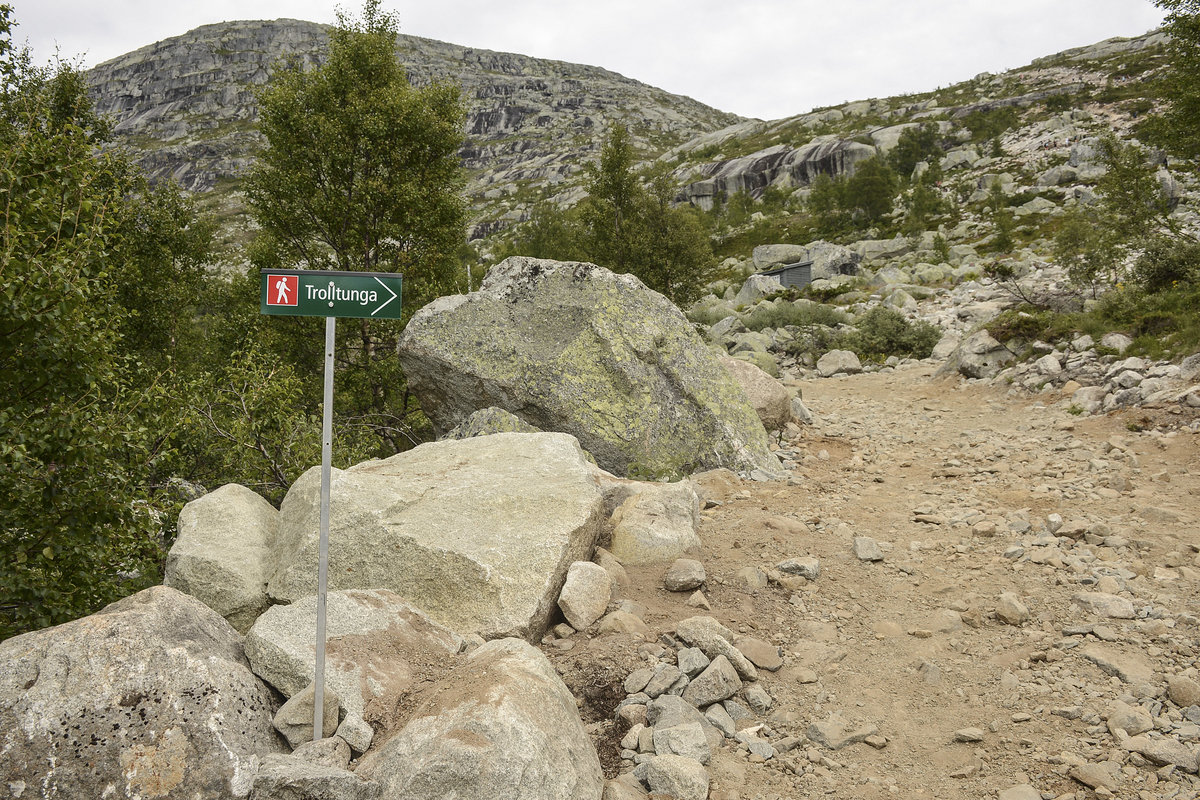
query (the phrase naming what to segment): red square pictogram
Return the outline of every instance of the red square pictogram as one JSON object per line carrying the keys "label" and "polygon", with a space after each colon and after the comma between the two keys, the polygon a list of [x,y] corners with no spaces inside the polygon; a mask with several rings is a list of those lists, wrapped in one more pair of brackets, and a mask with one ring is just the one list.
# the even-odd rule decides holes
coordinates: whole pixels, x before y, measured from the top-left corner
{"label": "red square pictogram", "polygon": [[267,275],[267,306],[298,306],[298,276],[292,275]]}

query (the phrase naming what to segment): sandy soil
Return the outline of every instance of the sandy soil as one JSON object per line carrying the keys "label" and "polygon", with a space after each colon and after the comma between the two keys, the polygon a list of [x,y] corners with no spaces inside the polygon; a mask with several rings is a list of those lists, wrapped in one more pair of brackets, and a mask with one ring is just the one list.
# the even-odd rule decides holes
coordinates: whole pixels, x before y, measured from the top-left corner
{"label": "sandy soil", "polygon": [[[1046,797],[1097,796],[1069,772],[1096,763],[1111,779],[1099,797],[1196,797],[1200,782],[1176,768],[1163,768],[1123,749],[1104,721],[1117,699],[1148,709],[1161,732],[1196,750],[1200,729],[1164,692],[1166,675],[1196,678],[1200,638],[1200,440],[1177,415],[1144,410],[1087,418],[1070,416],[1053,397],[1010,396],[993,387],[931,378],[932,368],[919,364],[894,371],[806,382],[804,401],[819,419],[780,449],[798,463],[788,482],[752,483],[711,476],[701,481],[710,504],[700,528],[709,612],[687,605],[689,593],[670,593],[661,586],[666,565],[629,570],[632,584],[621,595],[645,606],[643,617],[657,637],[670,637],[678,620],[708,612],[736,633],[769,641],[784,653],[783,669],[758,673],[774,704],[754,722],[767,725],[758,735],[795,747],[764,761],[729,739],[712,757],[710,798],[748,800],[817,796],[831,798],[986,798],[1015,785],[1031,784]],[[580,699],[610,773],[633,766],[620,760],[621,725],[608,722],[627,673],[656,660],[657,648],[629,635],[592,636],[585,632],[544,648]],[[849,728],[876,727],[878,738],[832,750],[808,739],[809,726],[837,714]],[[1134,619],[1111,618],[1084,608],[1076,595],[1104,590],[1131,602]],[[781,575],[774,567],[786,558],[818,556],[821,572],[813,582]],[[1002,592],[1013,593],[1029,618],[1010,625],[995,614]],[[854,552],[855,536],[873,538],[885,553],[882,561],[861,561]],[[982,730],[981,741],[956,742],[955,733],[967,727]],[[1055,513],[1078,540],[1051,536]],[[670,647],[659,658],[674,661]]]}

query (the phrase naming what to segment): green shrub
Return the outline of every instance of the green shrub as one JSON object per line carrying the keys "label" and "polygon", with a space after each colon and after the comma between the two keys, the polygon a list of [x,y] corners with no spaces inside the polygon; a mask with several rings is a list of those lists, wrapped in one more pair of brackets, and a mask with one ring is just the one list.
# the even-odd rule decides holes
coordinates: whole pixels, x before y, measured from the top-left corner
{"label": "green shrub", "polygon": [[1154,293],[1200,282],[1200,243],[1165,237],[1153,238],[1133,266],[1132,276],[1137,285],[1146,292]]}
{"label": "green shrub", "polygon": [[941,337],[941,332],[935,325],[922,321],[911,322],[895,309],[878,306],[865,313],[855,324],[855,330],[845,335],[842,342],[843,346],[868,360],[883,360],[890,356],[917,358],[927,358]]}
{"label": "green shrub", "polygon": [[841,312],[827,305],[806,303],[791,303],[786,302],[777,304],[759,304],[750,313],[743,315],[742,320],[748,329],[758,331],[767,328],[781,328],[785,326],[794,326],[803,327],[816,325],[835,326],[847,322],[847,317]]}

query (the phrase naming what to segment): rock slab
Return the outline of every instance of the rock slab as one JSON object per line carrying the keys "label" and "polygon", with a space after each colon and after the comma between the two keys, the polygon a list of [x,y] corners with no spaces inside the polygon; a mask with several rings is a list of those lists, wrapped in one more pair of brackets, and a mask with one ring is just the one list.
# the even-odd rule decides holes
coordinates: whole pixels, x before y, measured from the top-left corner
{"label": "rock slab", "polygon": [[615,274],[592,264],[513,257],[493,267],[477,293],[439,298],[416,313],[400,339],[400,359],[410,385],[438,430],[450,430],[480,408],[501,407],[541,430],[573,434],[602,468],[617,475],[678,475],[723,466],[746,472],[781,473],[778,461],[768,450],[766,433],[742,391],[675,306],[632,276]]}
{"label": "rock slab", "polygon": [[[425,444],[401,454],[334,471],[331,488],[329,589],[389,589],[459,634],[477,633],[485,638],[512,635],[535,638],[547,627],[571,562],[589,559],[603,518],[603,499],[589,464],[574,438],[563,434],[499,433],[487,436]],[[268,584],[270,596],[285,603],[313,594],[318,558],[320,469],[314,467],[299,478],[283,501],[274,558],[279,567]]]}

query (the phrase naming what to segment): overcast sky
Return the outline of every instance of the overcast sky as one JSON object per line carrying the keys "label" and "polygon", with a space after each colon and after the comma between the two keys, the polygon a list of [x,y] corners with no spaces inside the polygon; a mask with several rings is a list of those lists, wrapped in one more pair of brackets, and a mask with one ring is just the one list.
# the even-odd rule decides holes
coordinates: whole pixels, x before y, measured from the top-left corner
{"label": "overcast sky", "polygon": [[[1149,0],[740,0],[384,0],[384,6],[398,13],[402,32],[473,47],[602,66],[635,79],[740,115],[774,120],[845,101],[929,90],[970,78],[983,71],[997,72],[1029,63],[1034,58],[1116,36],[1137,36],[1161,24],[1162,14]],[[57,51],[65,57],[83,56],[89,66],[207,23],[243,19],[296,18],[325,23],[335,21],[335,0],[21,0],[10,0],[15,8],[16,42],[28,40],[38,61],[48,60]],[[353,12],[360,8],[355,1],[340,4]]]}

